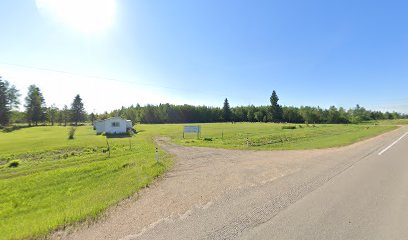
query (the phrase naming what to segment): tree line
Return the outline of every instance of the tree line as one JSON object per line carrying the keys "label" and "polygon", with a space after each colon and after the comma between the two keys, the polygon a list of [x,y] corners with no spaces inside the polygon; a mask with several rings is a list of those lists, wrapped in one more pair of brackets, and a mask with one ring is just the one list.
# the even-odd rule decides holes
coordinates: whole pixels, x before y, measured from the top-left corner
{"label": "tree line", "polygon": [[92,113],[88,115],[85,111],[83,102],[79,94],[75,96],[69,108],[66,104],[61,110],[53,104],[47,108],[45,99],[39,87],[35,85],[29,86],[27,95],[25,98],[24,111],[18,111],[20,94],[16,87],[0,77],[0,125],[5,126],[11,123],[26,123],[30,126],[41,124],[48,124],[52,125],[57,124],[65,126],[69,124],[77,125],[82,122],[88,121],[92,122],[99,119],[104,119],[115,116],[119,116],[130,120],[134,123],[194,123],[227,122],[276,122],[299,123],[327,123],[331,124],[350,123],[357,123],[365,121],[376,120],[408,118],[408,116],[395,112],[385,112],[368,110],[358,105],[350,109],[339,108],[332,106],[327,109],[317,107],[303,106],[299,107],[287,106],[281,106],[276,91],[273,91],[269,99],[270,104],[263,106],[253,106],[255,105],[231,107],[227,98],[224,100],[223,107],[195,106],[186,104],[182,105],[176,105],[167,103],[156,105],[148,104],[144,106],[134,105],[101,114],[96,114]]}
{"label": "tree line", "polygon": [[81,122],[84,122],[87,118],[83,102],[79,94],[75,96],[69,108],[66,104],[61,110],[53,104],[47,108],[45,99],[39,87],[35,85],[29,85],[28,90],[24,105],[25,111],[17,111],[20,104],[19,99],[21,95],[15,86],[0,77],[0,126],[6,126],[12,123],[26,123],[30,126],[49,123],[52,125],[58,123],[65,126],[70,123],[77,125]]}
{"label": "tree line", "polygon": [[408,116],[403,114],[368,110],[358,105],[354,108],[347,110],[341,107],[339,108],[332,106],[327,109],[316,107],[303,106],[299,107],[287,106],[282,106],[278,104],[279,98],[275,91],[273,91],[270,100],[271,104],[264,106],[244,106],[230,107],[228,99],[224,99],[223,108],[203,106],[181,105],[165,104],[140,106],[138,103],[136,106],[125,107],[108,113],[96,116],[102,119],[112,116],[119,116],[133,121],[131,122],[150,123],[194,123],[217,122],[276,122],[299,123],[316,123],[339,124],[356,123],[373,120],[378,120],[408,118]]}

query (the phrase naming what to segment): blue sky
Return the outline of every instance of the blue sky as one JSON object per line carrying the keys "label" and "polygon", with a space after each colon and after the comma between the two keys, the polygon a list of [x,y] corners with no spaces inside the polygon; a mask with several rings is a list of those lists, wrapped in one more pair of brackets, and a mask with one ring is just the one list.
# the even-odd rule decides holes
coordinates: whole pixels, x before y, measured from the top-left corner
{"label": "blue sky", "polygon": [[[309,105],[327,107],[334,105],[348,108],[359,104],[371,109],[408,112],[408,27],[407,3],[403,1],[303,1],[172,0],[71,0],[74,10],[64,10],[64,22],[55,9],[45,11],[39,2],[47,2],[51,0],[0,0],[0,7],[0,75],[17,86],[24,95],[29,84],[37,83],[43,91],[48,105],[54,103],[58,106],[70,103],[77,92],[83,97],[87,110],[99,112],[133,104],[166,103],[221,106],[226,96],[232,105],[267,105],[272,90],[276,90],[283,105]],[[93,18],[104,23],[103,27],[88,20]],[[106,16],[107,6],[111,15],[98,20],[97,16]]]}

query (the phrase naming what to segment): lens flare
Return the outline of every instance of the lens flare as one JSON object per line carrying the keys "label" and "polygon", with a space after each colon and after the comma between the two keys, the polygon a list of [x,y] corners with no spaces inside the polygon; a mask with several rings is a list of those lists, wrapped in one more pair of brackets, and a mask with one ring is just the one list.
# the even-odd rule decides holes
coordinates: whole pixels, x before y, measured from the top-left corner
{"label": "lens flare", "polygon": [[66,26],[84,33],[96,33],[105,31],[113,25],[116,12],[116,0],[36,0],[37,8],[43,13]]}

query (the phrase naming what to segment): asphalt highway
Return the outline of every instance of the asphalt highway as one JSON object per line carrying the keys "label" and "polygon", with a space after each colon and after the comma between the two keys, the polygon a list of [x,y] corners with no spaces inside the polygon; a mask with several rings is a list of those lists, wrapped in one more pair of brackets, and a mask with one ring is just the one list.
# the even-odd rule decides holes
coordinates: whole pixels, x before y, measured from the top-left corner
{"label": "asphalt highway", "polygon": [[375,151],[365,158],[345,170],[317,189],[279,213],[268,221],[244,233],[240,238],[245,239],[371,239],[408,239],[408,134],[400,131],[402,135],[393,142],[388,139],[383,140],[385,144],[389,144],[379,152]]}

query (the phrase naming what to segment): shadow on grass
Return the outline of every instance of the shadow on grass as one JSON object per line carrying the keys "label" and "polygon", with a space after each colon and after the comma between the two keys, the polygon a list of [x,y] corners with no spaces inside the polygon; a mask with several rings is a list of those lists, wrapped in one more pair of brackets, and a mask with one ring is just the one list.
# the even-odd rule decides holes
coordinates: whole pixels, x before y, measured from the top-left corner
{"label": "shadow on grass", "polygon": [[124,134],[105,134],[106,138],[131,138],[138,133],[134,133],[130,134],[126,133]]}
{"label": "shadow on grass", "polygon": [[7,127],[0,126],[0,131],[5,132],[3,133],[8,133],[18,130],[31,127],[33,126],[27,126],[29,125],[23,126],[17,126],[13,125],[15,126],[5,126]]}
{"label": "shadow on grass", "polygon": [[106,136],[105,134],[106,138],[130,138],[133,136],[126,134],[106,134]]}

